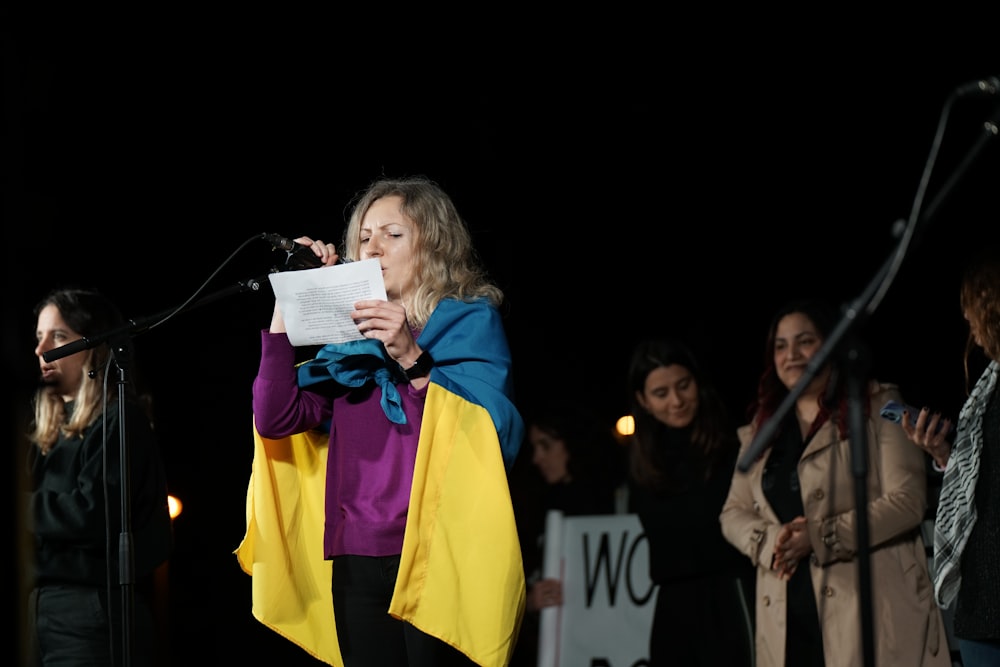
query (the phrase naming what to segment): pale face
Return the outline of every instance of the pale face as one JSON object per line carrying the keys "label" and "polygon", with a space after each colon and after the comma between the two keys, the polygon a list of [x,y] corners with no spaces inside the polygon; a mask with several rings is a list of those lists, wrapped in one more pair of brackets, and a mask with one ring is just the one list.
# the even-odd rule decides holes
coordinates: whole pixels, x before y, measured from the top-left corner
{"label": "pale face", "polygon": [[555,438],[532,424],[528,430],[528,438],[532,448],[532,462],[538,469],[547,484],[554,484],[568,480],[569,475],[568,470],[569,453],[563,440]]}
{"label": "pale face", "polygon": [[390,302],[401,303],[405,294],[412,293],[414,285],[415,246],[417,237],[417,229],[415,223],[401,213],[402,198],[398,196],[386,196],[375,201],[364,215],[360,227],[360,259],[379,258],[387,295]]}
{"label": "pale face", "polygon": [[42,383],[50,387],[66,401],[73,399],[83,380],[83,367],[90,353],[88,349],[47,363],[42,357],[43,353],[82,338],[80,334],[69,328],[64,321],[57,307],[51,304],[44,307],[39,313],[37,321],[35,354],[39,359]]}
{"label": "pale face", "polygon": [[[802,377],[806,368],[812,359],[822,347],[824,341],[812,321],[802,313],[790,313],[779,321],[776,331],[773,360],[778,378],[788,389],[793,389]],[[808,388],[811,392],[821,390],[825,383],[829,371],[827,366],[813,378]]]}
{"label": "pale face", "polygon": [[638,403],[657,420],[672,428],[683,428],[688,426],[696,416],[699,404],[698,387],[696,379],[689,369],[678,363],[653,369],[647,376],[643,390],[636,395]]}

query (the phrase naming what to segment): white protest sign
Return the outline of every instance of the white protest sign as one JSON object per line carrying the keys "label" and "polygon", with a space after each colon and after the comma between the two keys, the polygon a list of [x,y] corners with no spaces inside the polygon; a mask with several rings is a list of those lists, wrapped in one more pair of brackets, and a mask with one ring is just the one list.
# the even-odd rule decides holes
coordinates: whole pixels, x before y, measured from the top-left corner
{"label": "white protest sign", "polygon": [[543,609],[540,619],[539,654],[538,667],[642,667],[648,665],[648,648],[657,589],[649,578],[648,544],[637,516],[633,514],[572,517],[563,517],[562,512],[554,511],[547,516],[546,526],[544,576],[559,578],[563,584],[563,606]]}

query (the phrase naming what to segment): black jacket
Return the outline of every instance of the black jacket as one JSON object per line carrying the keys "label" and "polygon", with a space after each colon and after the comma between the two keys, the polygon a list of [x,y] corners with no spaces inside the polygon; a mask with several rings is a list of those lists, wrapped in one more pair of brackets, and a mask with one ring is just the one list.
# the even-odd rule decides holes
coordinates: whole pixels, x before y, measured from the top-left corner
{"label": "black jacket", "polygon": [[[98,417],[81,438],[61,437],[47,455],[42,456],[37,446],[31,445],[27,455],[28,479],[25,502],[28,554],[27,573],[33,586],[60,582],[105,587],[109,574],[114,584],[120,583],[119,547],[122,531],[120,410],[116,404],[108,407],[105,419]],[[126,451],[130,465],[130,515],[133,570],[136,580],[148,576],[169,557],[172,541],[165,472],[151,425],[145,412],[137,403],[128,402],[126,416]]]}

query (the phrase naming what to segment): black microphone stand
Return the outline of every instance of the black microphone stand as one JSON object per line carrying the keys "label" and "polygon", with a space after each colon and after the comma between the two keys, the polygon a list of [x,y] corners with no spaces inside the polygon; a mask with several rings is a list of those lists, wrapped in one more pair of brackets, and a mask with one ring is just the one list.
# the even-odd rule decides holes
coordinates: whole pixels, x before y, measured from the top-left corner
{"label": "black microphone stand", "polygon": [[121,586],[122,642],[124,665],[128,667],[132,664],[133,649],[134,601],[134,549],[131,532],[131,475],[126,418],[128,343],[130,339],[169,317],[237,293],[248,291],[258,291],[269,279],[265,276],[241,282],[208,295],[186,307],[172,308],[152,316],[129,321],[123,326],[89,337],[85,337],[43,353],[43,360],[50,362],[95,347],[107,341],[112,353],[112,359],[118,371],[117,393],[119,414],[119,451],[121,470],[121,489],[120,493],[121,529],[118,546],[119,562],[119,582]]}
{"label": "black microphone stand", "polygon": [[121,331],[108,340],[115,366],[118,370],[117,392],[119,421],[119,454],[121,483],[120,498],[121,530],[118,547],[119,563],[119,581],[121,585],[122,645],[124,666],[132,665],[133,643],[132,621],[134,617],[134,547],[131,537],[131,478],[130,451],[128,446],[126,416],[127,406],[127,391],[128,335]]}
{"label": "black microphone stand", "polygon": [[[984,125],[984,132],[965,155],[922,216],[917,215],[917,208],[911,217],[909,233],[903,233],[898,244],[857,299],[844,308],[844,316],[809,363],[799,381],[760,429],[737,465],[738,472],[747,472],[766,446],[770,444],[779,426],[819,371],[842,345],[847,345],[843,352],[846,363],[852,467],[857,515],[857,535],[863,656],[865,666],[871,667],[875,665],[871,599],[871,589],[866,481],[867,471],[867,444],[864,408],[865,384],[868,368],[868,356],[857,341],[857,327],[878,305],[877,296],[888,288],[916,230],[925,227],[974,161],[989,142],[1000,134],[1000,106]],[[944,109],[944,118],[958,95],[953,92]]]}

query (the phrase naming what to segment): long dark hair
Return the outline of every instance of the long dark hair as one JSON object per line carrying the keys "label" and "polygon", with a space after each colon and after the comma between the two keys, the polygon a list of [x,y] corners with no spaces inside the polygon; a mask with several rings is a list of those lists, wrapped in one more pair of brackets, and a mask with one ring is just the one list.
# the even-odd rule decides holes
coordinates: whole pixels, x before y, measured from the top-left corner
{"label": "long dark hair", "polygon": [[[735,430],[730,424],[724,402],[715,385],[701,368],[690,349],[679,340],[667,338],[649,338],[634,346],[627,376],[627,383],[630,411],[635,421],[635,429],[631,450],[629,470],[632,479],[641,486],[661,488],[670,476],[664,451],[664,440],[675,431],[655,418],[640,405],[637,396],[644,391],[646,380],[650,373],[659,368],[677,364],[685,368],[693,375],[698,388],[699,406],[690,430],[690,444],[692,457],[704,473],[704,479],[710,479],[728,460],[728,456],[738,448]],[[727,468],[721,472],[729,475],[732,471]]]}
{"label": "long dark hair", "polygon": [[[774,363],[774,354],[777,329],[780,322],[786,316],[797,313],[806,316],[816,328],[820,337],[826,342],[838,322],[838,311],[829,302],[814,298],[800,298],[787,301],[773,316],[767,333],[763,358],[763,371],[758,382],[756,401],[747,409],[755,430],[772,417],[789,392],[778,376]],[[813,426],[823,424],[835,410],[837,424],[841,437],[846,437],[848,432],[846,403],[847,399],[844,384],[841,380],[844,372],[842,360],[836,355],[832,355],[827,361],[831,368],[830,378],[820,398],[819,412]]]}

